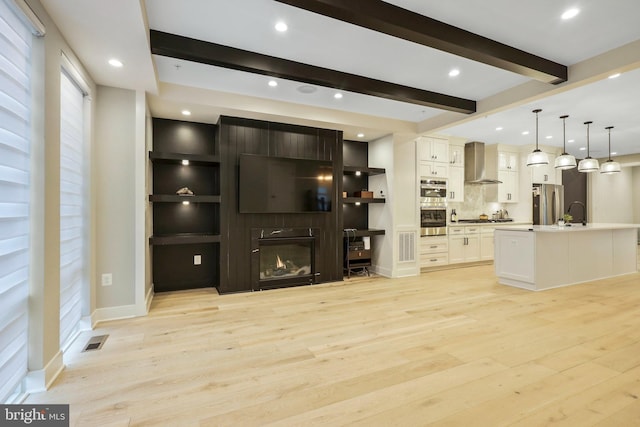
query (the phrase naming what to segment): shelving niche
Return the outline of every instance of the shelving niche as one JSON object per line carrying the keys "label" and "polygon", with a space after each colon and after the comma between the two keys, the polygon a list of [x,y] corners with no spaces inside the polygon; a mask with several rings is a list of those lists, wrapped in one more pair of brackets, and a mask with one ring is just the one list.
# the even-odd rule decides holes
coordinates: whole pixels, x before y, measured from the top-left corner
{"label": "shelving niche", "polygon": [[[214,125],[153,118],[153,150],[148,154],[152,164],[153,190],[149,197],[153,212],[153,234],[149,239],[152,249],[152,263],[154,290],[158,292],[217,286],[219,274],[220,211],[220,159],[217,154],[216,129]],[[188,187],[194,195],[179,195],[175,192],[182,187]],[[188,166],[182,163],[188,160]]]}

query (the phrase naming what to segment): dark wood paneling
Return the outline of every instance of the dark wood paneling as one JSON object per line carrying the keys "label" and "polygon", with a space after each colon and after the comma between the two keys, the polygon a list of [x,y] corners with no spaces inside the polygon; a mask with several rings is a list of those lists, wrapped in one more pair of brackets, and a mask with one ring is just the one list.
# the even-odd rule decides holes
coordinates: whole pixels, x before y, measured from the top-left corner
{"label": "dark wood paneling", "polygon": [[[317,248],[319,254],[319,264],[317,269],[320,273],[319,282],[342,280],[342,210],[337,198],[341,188],[342,154],[342,132],[336,131],[296,126],[222,116],[218,125],[221,161],[220,170],[221,177],[220,186],[222,202],[220,216],[221,232],[221,266],[219,292],[223,293],[251,291],[250,259],[251,255],[251,228],[319,228]],[[294,214],[239,214],[238,209],[238,160],[241,153],[326,160],[332,160],[334,168],[333,182],[340,184],[334,186],[333,194],[334,206],[330,213]]]}
{"label": "dark wood paneling", "polygon": [[343,144],[343,162],[345,166],[357,166],[368,167],[368,145],[366,142],[362,142],[345,140]]}

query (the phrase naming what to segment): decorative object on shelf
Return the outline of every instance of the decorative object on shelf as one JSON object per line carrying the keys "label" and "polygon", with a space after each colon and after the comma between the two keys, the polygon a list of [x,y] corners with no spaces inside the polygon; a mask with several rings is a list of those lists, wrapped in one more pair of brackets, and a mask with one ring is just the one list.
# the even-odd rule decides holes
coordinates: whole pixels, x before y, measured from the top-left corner
{"label": "decorative object on shelf", "polygon": [[571,214],[567,213],[563,215],[563,218],[564,222],[569,223],[572,221],[573,221],[573,216]]}
{"label": "decorative object on shelf", "polygon": [[452,209],[451,214],[451,222],[457,222],[457,214],[456,209]]}
{"label": "decorative object on shelf", "polygon": [[373,198],[373,193],[372,191],[368,191],[363,189],[364,190],[358,191],[357,190],[354,194],[354,197],[365,198]]}
{"label": "decorative object on shelf", "polygon": [[542,151],[538,148],[538,113],[542,111],[541,109],[536,109],[531,112],[536,113],[536,147],[534,151],[528,155],[527,160],[527,166],[538,166],[547,165],[549,162],[547,154]]}
{"label": "decorative object on shelf", "polygon": [[342,192],[342,197],[345,198],[349,197],[347,196],[347,192],[345,191]]}
{"label": "decorative object on shelf", "polygon": [[571,155],[566,152],[566,119],[570,116],[564,115],[559,117],[559,118],[563,120],[563,153],[555,159],[555,163],[554,168],[562,170],[574,169],[577,165],[575,157]]}
{"label": "decorative object on shelf", "polygon": [[611,157],[611,129],[613,129],[613,126],[609,126],[604,129],[608,130],[609,147],[608,150],[609,155],[608,160],[603,163],[600,168],[600,174],[610,174],[617,173],[621,172],[621,167],[619,163],[612,160]]}
{"label": "decorative object on shelf", "polygon": [[193,196],[194,194],[192,190],[191,190],[187,187],[183,187],[176,191],[176,194],[183,196]]}
{"label": "decorative object on shelf", "polygon": [[594,172],[599,170],[599,164],[598,160],[590,157],[589,131],[589,127],[592,121],[588,121],[583,123],[587,126],[587,157],[579,162],[578,167],[578,171],[586,173]]}

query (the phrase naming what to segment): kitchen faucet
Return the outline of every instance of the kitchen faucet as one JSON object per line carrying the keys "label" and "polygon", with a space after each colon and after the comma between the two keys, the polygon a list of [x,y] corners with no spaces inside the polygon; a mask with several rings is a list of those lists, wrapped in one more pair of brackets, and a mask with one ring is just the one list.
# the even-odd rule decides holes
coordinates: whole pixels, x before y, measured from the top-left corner
{"label": "kitchen faucet", "polygon": [[582,206],[582,210],[583,214],[582,224],[583,226],[586,225],[586,208],[585,204],[579,201],[574,201],[570,203],[567,212],[567,214],[570,214],[572,206],[576,204]]}

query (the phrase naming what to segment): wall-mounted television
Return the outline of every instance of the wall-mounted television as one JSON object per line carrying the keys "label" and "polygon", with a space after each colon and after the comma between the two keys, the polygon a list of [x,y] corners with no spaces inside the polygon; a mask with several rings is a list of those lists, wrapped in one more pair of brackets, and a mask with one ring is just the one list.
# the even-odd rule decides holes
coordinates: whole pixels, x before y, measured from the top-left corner
{"label": "wall-mounted television", "polygon": [[239,160],[239,213],[295,213],[328,212],[332,211],[333,179],[333,166],[331,161],[314,160],[294,158],[275,157],[247,154],[241,154]]}

